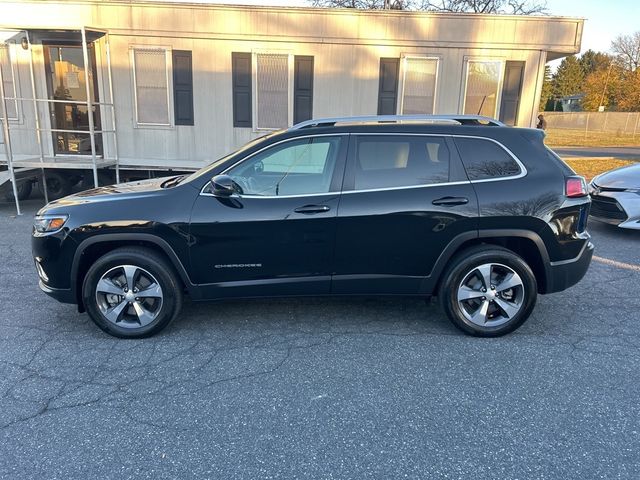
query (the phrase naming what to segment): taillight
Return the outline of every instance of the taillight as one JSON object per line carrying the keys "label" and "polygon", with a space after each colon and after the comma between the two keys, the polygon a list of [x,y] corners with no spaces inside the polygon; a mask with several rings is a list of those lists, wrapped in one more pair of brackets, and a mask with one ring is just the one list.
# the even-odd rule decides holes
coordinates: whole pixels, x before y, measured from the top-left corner
{"label": "taillight", "polygon": [[579,176],[575,176],[566,178],[565,188],[566,196],[570,198],[583,197],[588,195],[587,186],[586,182],[584,178]]}

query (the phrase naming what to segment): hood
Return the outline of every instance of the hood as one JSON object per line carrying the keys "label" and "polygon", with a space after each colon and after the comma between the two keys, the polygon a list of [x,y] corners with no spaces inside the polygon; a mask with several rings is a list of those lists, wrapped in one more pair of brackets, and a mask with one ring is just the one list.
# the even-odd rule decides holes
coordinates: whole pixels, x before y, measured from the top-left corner
{"label": "hood", "polygon": [[57,209],[61,207],[65,207],[92,203],[139,198],[143,196],[156,195],[164,191],[162,185],[173,177],[164,177],[100,187],[73,194],[51,202],[44,207],[39,214],[46,210]]}
{"label": "hood", "polygon": [[612,170],[599,175],[593,179],[593,183],[601,187],[621,189],[640,189],[640,163],[632,165],[630,165]]}

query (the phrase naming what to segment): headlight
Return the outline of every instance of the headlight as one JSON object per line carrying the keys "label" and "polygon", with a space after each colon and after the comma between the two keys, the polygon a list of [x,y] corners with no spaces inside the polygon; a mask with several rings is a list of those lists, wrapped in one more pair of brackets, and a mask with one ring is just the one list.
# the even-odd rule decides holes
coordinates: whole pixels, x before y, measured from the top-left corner
{"label": "headlight", "polygon": [[43,215],[41,216],[36,216],[34,222],[34,231],[39,234],[44,234],[53,233],[59,231],[65,224],[68,219],[68,215]]}

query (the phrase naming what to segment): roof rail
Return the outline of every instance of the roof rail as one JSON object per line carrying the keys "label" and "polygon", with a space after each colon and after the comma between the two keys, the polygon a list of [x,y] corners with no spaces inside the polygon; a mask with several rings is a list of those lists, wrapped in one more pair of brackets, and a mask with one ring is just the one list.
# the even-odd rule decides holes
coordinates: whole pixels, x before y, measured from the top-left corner
{"label": "roof rail", "polygon": [[459,125],[476,125],[499,126],[506,126],[505,124],[493,118],[477,115],[388,115],[366,116],[339,117],[312,119],[294,125],[288,130],[296,130],[304,128],[326,126],[332,126],[338,123],[401,123],[405,122],[426,123],[449,123]]}

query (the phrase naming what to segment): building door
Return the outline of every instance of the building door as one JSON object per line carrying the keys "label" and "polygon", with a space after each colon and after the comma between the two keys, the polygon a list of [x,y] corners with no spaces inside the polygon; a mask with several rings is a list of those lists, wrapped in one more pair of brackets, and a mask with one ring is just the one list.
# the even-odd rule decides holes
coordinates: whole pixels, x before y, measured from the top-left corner
{"label": "building door", "polygon": [[[44,44],[44,53],[48,98],[58,102],[50,102],[49,106],[51,122],[52,134],[55,154],[78,154],[91,155],[91,142],[89,133],[80,133],[84,131],[89,131],[89,114],[93,115],[95,130],[100,130],[100,114],[99,105],[93,105],[93,112],[88,112],[87,106],[76,102],[87,102],[86,84],[89,84],[90,101],[98,103],[97,71],[93,44],[89,44],[88,58],[89,64],[87,68],[84,64],[82,46],[78,44],[66,44],[62,45]],[[101,134],[96,134],[96,154],[102,154],[102,141]]]}
{"label": "building door", "polygon": [[521,61],[506,61],[505,72],[502,95],[501,97],[500,116],[499,120],[508,125],[516,126],[521,95],[525,62]]}

